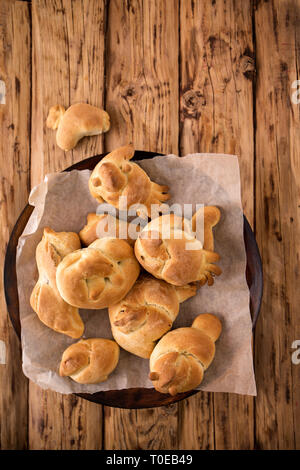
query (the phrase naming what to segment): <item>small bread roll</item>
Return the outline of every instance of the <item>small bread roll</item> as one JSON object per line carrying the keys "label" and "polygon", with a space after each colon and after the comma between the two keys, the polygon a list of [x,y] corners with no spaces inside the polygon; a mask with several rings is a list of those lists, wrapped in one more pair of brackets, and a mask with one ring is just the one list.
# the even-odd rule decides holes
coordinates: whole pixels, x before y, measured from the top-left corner
{"label": "small bread roll", "polygon": [[84,103],[78,103],[69,107],[66,112],[62,106],[57,105],[50,108],[46,124],[48,128],[57,129],[56,140],[58,146],[65,151],[68,151],[75,147],[80,139],[86,136],[91,136],[101,134],[108,131],[110,127],[110,119],[107,112],[97,107]]}
{"label": "small bread roll", "polygon": [[196,285],[189,285],[182,287],[176,287],[149,276],[142,276],[134,285],[128,294],[118,303],[109,307],[109,315],[114,338],[122,348],[138,356],[145,358],[149,358],[158,339],[162,336],[170,329],[178,314],[179,310],[179,304],[189,298],[196,294]]}
{"label": "small bread roll", "polygon": [[174,285],[183,286],[192,282],[199,282],[200,286],[206,283],[211,286],[214,282],[213,275],[220,275],[222,271],[215,263],[221,258],[217,253],[203,249],[203,245],[194,235],[191,230],[191,223],[187,220],[173,214],[168,214],[155,218],[147,224],[140,233],[134,247],[136,257],[141,265],[150,273],[156,277]]}
{"label": "small bread roll", "polygon": [[119,346],[113,341],[108,339],[96,338],[82,340],[71,345],[64,351],[60,365],[59,372],[60,376],[68,376],[78,383],[89,384],[104,382],[117,366],[119,359]]}
{"label": "small bread roll", "polygon": [[[102,203],[105,201],[110,204],[119,209],[126,209],[135,204],[141,204],[144,206],[137,210],[138,215],[142,217],[151,216],[151,204],[160,204],[171,197],[167,194],[168,187],[159,185],[151,181],[143,169],[135,163],[130,161],[134,155],[134,149],[131,144],[117,149],[107,155],[97,164],[92,173],[89,180],[89,188],[92,196]],[[122,196],[127,198],[127,205],[124,207],[120,207],[121,203],[119,198]]]}
{"label": "small bread roll", "polygon": [[168,393],[172,395],[189,391],[197,387],[202,381],[205,371],[209,366],[213,360],[215,355],[215,342],[219,337],[221,333],[222,327],[220,320],[213,314],[204,314],[197,316],[191,327],[179,328],[168,332],[158,343],[154,349],[150,357],[150,378],[153,382],[155,389],[162,393]]}
{"label": "small bread roll", "polygon": [[[109,237],[113,237],[125,239],[132,247],[135,243],[135,239],[131,238],[128,229],[129,224],[125,221],[117,219],[109,214],[100,214],[90,213],[87,217],[87,223],[79,233],[80,238],[82,242],[85,246],[88,246],[98,238]],[[140,227],[138,224],[136,227],[136,232],[138,232]],[[110,226],[112,228],[112,232],[108,231]]]}
{"label": "small bread roll", "polygon": [[78,235],[72,232],[57,232],[47,227],[44,230],[42,241],[37,245],[36,252],[36,258],[39,275],[39,278],[32,292],[30,299],[31,306],[43,323],[50,328],[56,331],[67,335],[73,338],[78,338],[83,334],[84,326],[77,309],[64,301],[60,295],[56,283],[56,273],[57,267],[64,257],[70,253],[80,248],[80,241]]}
{"label": "small bread roll", "polygon": [[120,301],[128,292],[131,289],[139,275],[140,269],[132,248],[126,241],[114,238],[103,238],[95,241],[88,247],[74,252],[64,258],[58,267],[56,275],[56,281],[60,294],[66,302],[77,307],[87,309],[102,309]]}

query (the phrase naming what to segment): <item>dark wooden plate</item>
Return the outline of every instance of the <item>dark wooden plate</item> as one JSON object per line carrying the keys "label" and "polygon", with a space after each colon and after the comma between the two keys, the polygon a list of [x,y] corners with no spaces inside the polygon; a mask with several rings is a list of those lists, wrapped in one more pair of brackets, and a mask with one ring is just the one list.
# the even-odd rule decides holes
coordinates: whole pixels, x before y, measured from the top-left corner
{"label": "dark wooden plate", "polygon": [[[133,409],[144,408],[157,407],[177,402],[198,392],[197,390],[179,394],[174,397],[157,392],[154,388],[150,389],[142,388],[133,388],[135,389],[116,390],[94,393],[96,394],[77,394],[81,397],[90,401],[108,406]],[[16,266],[16,252],[18,240],[22,233],[33,210],[33,207],[27,204],[18,219],[12,231],[7,248],[4,267],[4,285],[7,307],[10,318],[15,331],[19,338],[21,337],[21,328],[19,314],[19,303],[17,287]],[[246,277],[250,292],[250,309],[252,317],[253,330],[254,329],[260,308],[263,288],[262,265],[260,256],[254,234],[245,216],[244,217],[244,236],[247,259]],[[91,169],[107,154],[103,154],[88,158],[71,166],[64,171]],[[140,160],[153,157],[161,154],[136,150],[134,160]]]}

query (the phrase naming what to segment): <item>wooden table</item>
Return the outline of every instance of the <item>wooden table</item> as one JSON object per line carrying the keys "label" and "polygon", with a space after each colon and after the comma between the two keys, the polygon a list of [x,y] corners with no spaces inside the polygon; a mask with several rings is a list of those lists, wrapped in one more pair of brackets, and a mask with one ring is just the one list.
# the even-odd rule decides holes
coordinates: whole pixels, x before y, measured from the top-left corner
{"label": "wooden table", "polygon": [[[261,313],[255,333],[255,367],[258,391],[257,398],[227,394],[199,393],[189,399],[169,407],[136,411],[103,407],[78,398],[42,390],[24,377],[21,370],[20,345],[7,317],[2,284],[1,291],[0,340],[6,345],[6,364],[0,364],[0,449],[287,449],[300,448],[300,378],[300,365],[292,362],[293,342],[300,339],[299,307],[300,303],[299,268],[300,111],[293,83],[299,78],[300,50],[300,0],[280,0],[258,1],[235,0],[40,0],[26,1],[0,0],[0,141],[1,177],[0,198],[1,258],[2,262],[11,229],[27,200],[30,188],[39,183],[46,173],[60,170],[88,156],[105,151],[130,141],[139,149],[168,153],[209,152],[235,153],[239,156],[244,210],[255,231],[263,260],[265,288]],[[112,128],[105,136],[85,139],[72,151],[65,153],[56,146],[55,133],[44,126],[49,107],[57,103],[67,106],[80,100],[105,108],[111,116]]]}

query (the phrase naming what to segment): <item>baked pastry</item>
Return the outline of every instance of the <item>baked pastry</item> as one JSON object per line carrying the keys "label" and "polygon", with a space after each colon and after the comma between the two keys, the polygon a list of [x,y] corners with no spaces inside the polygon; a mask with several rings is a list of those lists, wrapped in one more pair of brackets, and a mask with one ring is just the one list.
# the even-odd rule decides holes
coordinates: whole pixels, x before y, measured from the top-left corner
{"label": "baked pastry", "polygon": [[61,376],[68,376],[78,383],[89,384],[104,382],[117,366],[119,359],[119,346],[112,340],[100,338],[93,338],[91,339],[85,339],[71,345],[64,351],[60,365],[59,372]]}
{"label": "baked pastry", "polygon": [[74,306],[87,309],[102,309],[120,301],[128,292],[131,289],[139,275],[140,269],[139,265],[134,255],[132,247],[124,240],[113,238],[102,238],[95,241],[88,247],[71,253],[65,257],[58,267],[56,276],[56,280],[59,291],[64,300]]}
{"label": "baked pastry", "polygon": [[158,342],[153,351],[150,358],[150,378],[153,382],[155,389],[162,393],[168,393],[172,395],[189,391],[197,387],[202,381],[204,375],[204,371],[208,368],[214,358],[215,352],[215,342],[219,337],[221,333],[222,327],[220,320],[214,315],[206,313],[198,316],[193,322],[192,327],[179,328],[169,332]]}
{"label": "baked pastry", "polygon": [[202,243],[193,235],[191,224],[188,220],[173,214],[167,214],[154,219],[147,224],[141,232],[135,244],[135,255],[142,266],[149,272],[156,277],[174,285],[183,286],[189,283],[198,281],[199,285],[207,283],[211,286],[214,282],[213,275],[220,275],[222,271],[219,267],[212,263],[219,261],[220,257],[217,253],[203,249]]}
{"label": "baked pastry", "polygon": [[190,285],[177,287],[149,276],[142,276],[134,285],[128,294],[119,302],[109,307],[109,316],[113,335],[118,344],[124,349],[138,356],[145,358],[149,358],[154,347],[158,339],[162,336],[170,329],[178,314],[179,310],[179,304],[189,298],[196,294],[196,285]]}
{"label": "baked pastry", "polygon": [[[117,208],[124,210],[135,204],[143,205],[136,212],[142,217],[151,216],[151,204],[160,204],[169,199],[168,191],[168,187],[159,185],[151,181],[143,169],[135,163],[130,161],[134,154],[134,149],[130,144],[117,149],[107,155],[97,164],[92,173],[89,180],[89,188],[92,196],[96,198],[101,204],[105,201]],[[127,205],[119,198],[122,196],[127,198]]]}
{"label": "baked pastry", "polygon": [[78,103],[71,106],[65,111],[64,106],[57,105],[50,108],[46,123],[48,128],[57,129],[56,138],[57,145],[63,150],[68,151],[75,147],[80,139],[86,136],[91,136],[101,134],[108,131],[110,127],[110,119],[107,112],[97,107],[84,103]]}
{"label": "baked pastry", "polygon": [[[125,239],[132,247],[134,244],[136,239],[131,238],[130,234],[128,230],[129,224],[125,221],[116,218],[109,214],[100,214],[90,213],[87,217],[87,223],[79,233],[80,238],[82,242],[85,246],[89,246],[92,242],[99,238],[108,237],[113,237]],[[140,226],[136,224],[136,232],[138,232]]]}
{"label": "baked pastry", "polygon": [[197,232],[197,225],[198,219],[201,228],[201,219],[203,216],[203,238],[204,236],[203,245],[203,249],[210,251],[214,251],[214,244],[213,227],[217,225],[220,219],[221,215],[220,211],[217,207],[213,206],[203,206],[193,215],[192,220],[192,228],[193,232]]}
{"label": "baked pastry", "polygon": [[60,295],[56,283],[56,273],[57,267],[66,255],[80,248],[80,241],[78,235],[72,232],[57,232],[47,227],[44,230],[41,242],[37,245],[36,252],[36,258],[39,275],[39,278],[32,292],[30,299],[31,306],[43,323],[50,328],[58,332],[65,334],[74,338],[79,338],[83,333],[84,329],[84,325],[78,312],[78,309],[65,302]]}

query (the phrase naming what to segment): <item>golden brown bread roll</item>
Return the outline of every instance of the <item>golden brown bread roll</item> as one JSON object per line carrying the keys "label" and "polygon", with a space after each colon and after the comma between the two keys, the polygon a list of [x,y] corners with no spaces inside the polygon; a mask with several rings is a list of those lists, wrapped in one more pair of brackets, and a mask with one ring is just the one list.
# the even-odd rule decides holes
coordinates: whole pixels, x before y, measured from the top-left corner
{"label": "golden brown bread roll", "polygon": [[178,314],[179,310],[179,304],[189,298],[196,294],[196,285],[189,285],[182,287],[175,287],[163,281],[145,275],[140,278],[126,296],[118,303],[109,307],[109,315],[114,338],[122,348],[138,356],[145,358],[149,358],[157,340],[162,336],[170,329]]}
{"label": "golden brown bread roll", "polygon": [[172,214],[168,214],[156,218],[149,222],[141,232],[135,244],[135,254],[139,262],[146,270],[156,277],[174,285],[181,286],[198,281],[201,286],[207,282],[209,286],[214,283],[213,275],[220,275],[222,271],[219,267],[213,264],[221,258],[217,253],[203,249],[201,242],[195,238],[191,231],[191,224],[186,219]]}
{"label": "golden brown bread roll", "polygon": [[[158,204],[169,199],[168,190],[168,186],[161,186],[151,181],[143,169],[135,163],[130,161],[134,154],[134,150],[131,144],[117,149],[110,153],[101,160],[94,169],[89,180],[89,188],[92,196],[96,198],[101,204],[105,201],[117,208],[125,209],[135,204],[142,204],[145,206],[144,210],[136,210],[141,217],[151,216],[151,204]],[[127,197],[127,207],[120,207],[120,203],[119,199],[122,195]]]}
{"label": "golden brown bread roll", "polygon": [[222,327],[220,320],[214,315],[210,314],[204,314],[197,316],[191,327],[179,328],[169,332],[158,342],[153,351],[150,358],[150,378],[153,382],[155,389],[162,393],[168,393],[172,395],[189,391],[197,387],[202,381],[204,373],[211,363],[215,354],[215,342],[219,337],[221,333]]}
{"label": "golden brown bread roll", "polygon": [[204,206],[195,213],[192,218],[192,230],[196,233],[196,228],[197,220],[203,217],[203,223],[204,239],[203,248],[208,251],[214,251],[214,246],[213,227],[216,226],[220,219],[221,215],[220,211],[217,207],[213,206]]}
{"label": "golden brown bread roll", "polygon": [[89,384],[104,382],[117,366],[119,358],[119,346],[114,341],[100,338],[84,339],[70,346],[63,353],[59,371],[61,376],[68,376],[78,383]]}
{"label": "golden brown bread roll", "polygon": [[84,329],[84,325],[78,313],[78,309],[65,302],[60,295],[56,283],[56,274],[57,266],[66,255],[80,248],[80,241],[78,235],[72,232],[57,232],[47,227],[44,230],[42,241],[37,245],[36,252],[36,258],[39,275],[39,278],[32,292],[30,299],[31,306],[38,316],[41,321],[50,328],[58,332],[65,334],[74,338],[80,337],[83,333]]}
{"label": "golden brown bread roll", "polygon": [[[79,233],[80,238],[84,245],[88,246],[97,239],[110,236],[125,239],[132,247],[136,240],[131,238],[128,232],[128,226],[129,224],[125,221],[117,219],[109,214],[100,214],[90,213],[87,217],[87,223]],[[115,234],[109,232],[109,226],[111,226],[114,231],[115,228]],[[138,232],[139,226],[138,224],[136,227]],[[124,235],[127,238],[123,238]]]}
{"label": "golden brown bread roll", "polygon": [[71,106],[65,111],[64,107],[57,105],[50,108],[46,123],[47,127],[54,129],[57,129],[56,138],[57,145],[61,148],[66,151],[70,150],[75,147],[80,139],[86,136],[91,136],[101,134],[108,131],[110,127],[110,119],[107,112],[97,107],[84,103],[78,103]]}
{"label": "golden brown bread roll", "polygon": [[120,301],[128,292],[134,284],[139,274],[140,268],[133,251],[132,247],[124,240],[113,238],[103,238],[95,241],[88,247],[71,253],[65,257],[58,267],[56,275],[56,280],[59,291],[62,297],[70,304],[80,308],[93,309],[102,309]]}

